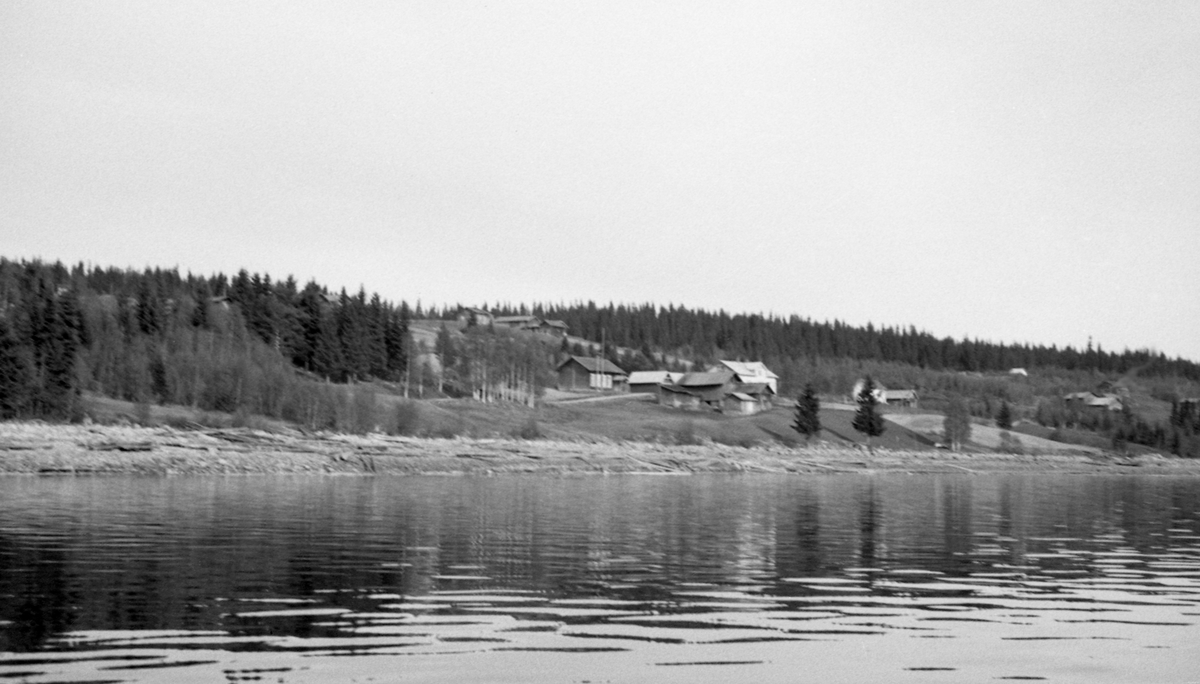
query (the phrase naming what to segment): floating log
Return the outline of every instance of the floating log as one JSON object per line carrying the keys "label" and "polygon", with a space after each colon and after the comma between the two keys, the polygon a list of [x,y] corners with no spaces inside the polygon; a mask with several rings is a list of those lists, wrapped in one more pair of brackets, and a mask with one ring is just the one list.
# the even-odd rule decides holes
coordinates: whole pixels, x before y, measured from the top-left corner
{"label": "floating log", "polygon": [[88,444],[87,449],[95,451],[145,452],[152,451],[154,447],[153,443],[148,441],[140,442],[105,442]]}

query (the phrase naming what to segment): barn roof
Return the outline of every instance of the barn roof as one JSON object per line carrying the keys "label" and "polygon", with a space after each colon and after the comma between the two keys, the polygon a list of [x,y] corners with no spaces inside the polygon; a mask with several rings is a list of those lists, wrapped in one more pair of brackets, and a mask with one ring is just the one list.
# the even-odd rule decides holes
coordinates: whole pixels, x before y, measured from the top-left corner
{"label": "barn roof", "polygon": [[771,371],[761,362],[748,362],[724,360],[720,360],[719,363],[740,376],[756,376],[777,379],[778,375]]}
{"label": "barn roof", "polygon": [[499,316],[493,318],[496,323],[521,323],[538,321],[539,320],[536,316],[528,315],[515,315],[511,316]]}
{"label": "barn roof", "polygon": [[717,371],[715,372],[694,372],[685,374],[678,382],[679,386],[690,387],[697,387],[723,385],[731,380],[734,374],[730,371]]}
{"label": "barn roof", "polygon": [[663,370],[656,370],[652,371],[638,371],[630,373],[629,380],[629,384],[646,384],[671,382],[673,379],[670,372]]}
{"label": "barn roof", "polygon": [[578,363],[582,366],[589,372],[594,372],[619,375],[626,375],[625,371],[607,359],[603,358],[598,359],[594,357],[570,356],[558,365],[559,369],[573,361]]}

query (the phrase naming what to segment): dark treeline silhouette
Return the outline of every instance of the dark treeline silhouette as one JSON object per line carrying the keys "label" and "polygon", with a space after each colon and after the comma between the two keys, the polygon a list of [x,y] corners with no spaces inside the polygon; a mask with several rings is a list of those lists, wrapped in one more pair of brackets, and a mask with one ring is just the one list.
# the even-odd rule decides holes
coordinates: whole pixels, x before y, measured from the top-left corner
{"label": "dark treeline silhouette", "polygon": [[175,269],[132,270],[0,260],[0,417],[38,416],[59,419],[79,418],[79,397],[83,390],[135,402],[180,404],[207,410],[238,411],[290,419],[316,427],[331,423],[341,401],[337,390],[320,381],[344,382],[358,380],[400,381],[405,376],[409,358],[407,304],[396,306],[360,289],[357,294],[332,293],[312,281],[301,289],[292,278],[279,282],[243,270],[233,277],[182,275]]}
{"label": "dark treeline silhouette", "polygon": [[726,358],[775,359],[835,358],[896,363],[932,369],[974,372],[1006,371],[1013,367],[1079,369],[1118,374],[1137,368],[1142,376],[1178,376],[1200,382],[1200,364],[1147,350],[1111,352],[1090,344],[1086,349],[1026,344],[1007,344],[968,339],[939,338],[911,327],[855,327],[839,321],[819,322],[793,315],[787,318],[757,314],[739,314],[674,306],[597,304],[592,302],[567,304],[538,304],[531,308],[497,305],[498,314],[531,313],[540,317],[566,321],[573,335],[599,341],[602,332],[611,343],[637,350],[657,349],[708,362],[719,354]]}

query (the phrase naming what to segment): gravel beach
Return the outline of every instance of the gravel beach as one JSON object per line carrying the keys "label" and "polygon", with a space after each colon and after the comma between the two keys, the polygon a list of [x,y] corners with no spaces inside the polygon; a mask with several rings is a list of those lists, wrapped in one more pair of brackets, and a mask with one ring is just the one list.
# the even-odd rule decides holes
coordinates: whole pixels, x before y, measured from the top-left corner
{"label": "gravel beach", "polygon": [[748,472],[816,474],[888,472],[945,473],[1027,472],[1200,475],[1200,461],[1150,456],[1132,458],[1067,452],[1056,454],[957,454],[944,451],[877,451],[820,445],[792,449],[782,445],[750,448],[712,444],[689,446],[631,442],[584,442],[502,439],[435,439],[388,436],[264,431],[247,429],[180,430],[167,427],[96,425],[61,425],[36,422],[0,422],[0,475],[183,475],[295,473],[375,475],[430,475],[531,473],[550,474],[683,474],[695,472]]}

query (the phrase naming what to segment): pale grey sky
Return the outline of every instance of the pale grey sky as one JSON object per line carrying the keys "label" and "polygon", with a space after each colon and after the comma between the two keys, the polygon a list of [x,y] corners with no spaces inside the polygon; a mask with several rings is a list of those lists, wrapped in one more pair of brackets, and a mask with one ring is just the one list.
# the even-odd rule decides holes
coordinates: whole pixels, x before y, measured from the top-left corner
{"label": "pale grey sky", "polygon": [[1148,347],[1200,361],[1200,1],[1087,1],[746,3],[396,2],[5,1],[0,4],[0,251],[8,257],[230,273],[242,268],[430,303],[573,301],[653,302],[920,328],[941,336],[1083,346],[1090,335],[1107,349]]}

